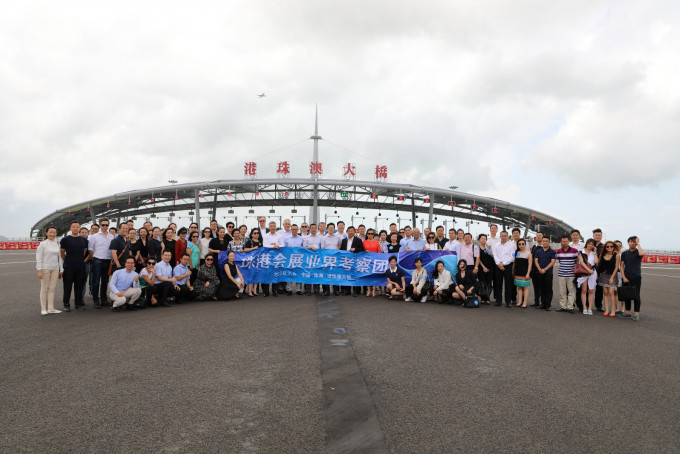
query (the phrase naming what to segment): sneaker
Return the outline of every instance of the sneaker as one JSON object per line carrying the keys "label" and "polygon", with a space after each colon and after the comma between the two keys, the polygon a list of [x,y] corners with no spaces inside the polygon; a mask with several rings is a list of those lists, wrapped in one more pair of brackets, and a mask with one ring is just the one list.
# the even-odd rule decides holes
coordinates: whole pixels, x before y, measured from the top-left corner
{"label": "sneaker", "polygon": [[589,311],[584,309],[583,312],[584,315],[588,315],[588,313]]}
{"label": "sneaker", "polygon": [[592,310],[588,310],[588,315],[592,316],[593,315],[593,311]]}
{"label": "sneaker", "polygon": [[623,318],[631,318],[631,314],[626,313],[624,312]]}
{"label": "sneaker", "polygon": [[59,310],[48,310],[47,313],[52,314],[57,314],[63,312]]}
{"label": "sneaker", "polygon": [[574,309],[570,309],[567,311],[571,314],[575,314],[575,310]]}
{"label": "sneaker", "polygon": [[411,302],[414,300],[410,297],[409,297],[404,300],[407,302]]}
{"label": "sneaker", "polygon": [[69,312],[71,311],[70,307],[64,307],[62,311],[65,312]]}
{"label": "sneaker", "polygon": [[427,295],[425,296],[423,296],[420,301],[420,302],[425,303],[427,300]]}
{"label": "sneaker", "polygon": [[633,314],[631,317],[633,321],[639,321],[639,315],[637,314]]}
{"label": "sneaker", "polygon": [[48,315],[48,311],[46,310],[41,310],[41,315]]}

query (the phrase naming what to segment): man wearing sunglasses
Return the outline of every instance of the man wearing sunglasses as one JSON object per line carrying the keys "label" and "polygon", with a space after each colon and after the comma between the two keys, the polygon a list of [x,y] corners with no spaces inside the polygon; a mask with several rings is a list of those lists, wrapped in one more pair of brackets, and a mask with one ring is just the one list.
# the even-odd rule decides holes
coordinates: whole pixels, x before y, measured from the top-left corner
{"label": "man wearing sunglasses", "polygon": [[107,303],[107,293],[109,278],[108,271],[111,260],[110,244],[115,237],[108,232],[110,223],[108,219],[102,219],[100,222],[100,232],[90,237],[88,244],[89,257],[93,264],[92,295],[95,309],[101,309],[103,303]]}

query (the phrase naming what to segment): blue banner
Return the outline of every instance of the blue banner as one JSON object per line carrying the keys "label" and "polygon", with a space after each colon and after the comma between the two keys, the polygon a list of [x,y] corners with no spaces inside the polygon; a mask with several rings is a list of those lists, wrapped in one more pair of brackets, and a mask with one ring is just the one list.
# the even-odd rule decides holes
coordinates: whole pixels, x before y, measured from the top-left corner
{"label": "blue banner", "polygon": [[[316,251],[297,247],[284,247],[279,249],[269,248],[262,248],[249,252],[236,253],[235,262],[242,274],[246,283],[273,283],[286,282],[356,286],[386,285],[385,273],[389,266],[389,257],[395,254],[364,252],[354,253],[342,250],[320,249]],[[398,265],[404,272],[406,280],[409,283],[415,264],[415,258],[420,257],[430,276],[438,260],[443,261],[447,270],[455,277],[457,257],[454,251],[415,251],[413,252],[401,252],[397,255]],[[226,262],[228,253],[224,251],[219,254],[219,266],[222,271]]]}

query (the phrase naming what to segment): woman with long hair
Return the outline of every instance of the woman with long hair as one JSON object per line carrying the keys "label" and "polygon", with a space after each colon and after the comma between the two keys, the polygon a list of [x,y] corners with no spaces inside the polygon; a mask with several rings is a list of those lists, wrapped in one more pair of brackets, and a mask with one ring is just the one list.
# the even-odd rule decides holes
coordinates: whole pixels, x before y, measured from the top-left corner
{"label": "woman with long hair", "polygon": [[620,281],[618,276],[620,265],[620,255],[614,241],[606,241],[599,257],[599,261],[597,267],[598,276],[597,280],[597,284],[603,287],[603,299],[605,311],[604,314],[605,316],[613,314],[616,315],[618,299],[616,293]]}
{"label": "woman with long hair", "polygon": [[214,263],[215,258],[211,255],[207,255],[203,264],[200,265],[198,272],[197,278],[194,284],[194,294],[198,300],[210,299],[215,300],[219,299],[215,296],[220,282],[217,273]]}
{"label": "woman with long hair", "polygon": [[200,258],[199,264],[204,264],[206,256],[210,253],[209,248],[210,241],[212,240],[212,232],[210,227],[205,227],[202,231],[202,236],[199,242],[199,247],[200,251],[199,260]]}
{"label": "woman with long hair", "polygon": [[451,298],[452,291],[450,288],[453,282],[450,272],[445,267],[444,262],[440,260],[436,262],[435,268],[432,273],[432,276],[434,280],[433,285],[433,292],[434,300],[439,303],[442,303]]}
{"label": "woman with long hair", "polygon": [[438,245],[440,244],[435,243],[435,234],[431,232],[427,234],[426,239],[426,243],[423,249],[433,251],[438,251],[442,248]]}
{"label": "woman with long hair", "polygon": [[239,293],[244,287],[245,283],[242,275],[236,264],[234,263],[235,255],[235,251],[229,251],[227,257],[227,261],[224,266],[223,277],[217,291],[217,297],[220,299],[226,300],[234,298],[239,299],[240,297]]}
{"label": "woman with long hair", "polygon": [[452,298],[461,299],[464,303],[469,295],[470,296],[475,292],[476,281],[473,272],[467,270],[467,261],[464,259],[460,259],[457,264],[457,269],[455,286],[451,294]]}
{"label": "woman with long hair", "polygon": [[176,247],[175,232],[170,225],[162,232],[161,239],[161,257],[166,250],[170,252],[171,256],[170,265],[174,267],[176,263],[175,262],[175,245]]}
{"label": "woman with long hair", "polygon": [[515,258],[513,264],[513,268],[514,284],[517,289],[517,300],[516,307],[526,308],[529,296],[529,288],[531,284],[530,275],[532,267],[532,254],[526,247],[526,241],[520,238],[517,242],[517,247],[515,253]]}
{"label": "woman with long hair", "polygon": [[[251,231],[249,236],[245,243],[243,251],[248,252],[256,250],[263,247],[262,236],[262,231],[258,228],[253,228]],[[260,284],[255,282],[248,284],[248,297],[259,296]]]}
{"label": "woman with long hair", "polygon": [[490,245],[487,244],[487,234],[481,234],[478,236],[479,248],[479,254],[475,261],[475,266],[473,272],[475,272],[479,283],[478,292],[477,292],[482,304],[489,305],[494,273],[495,262],[492,253]]}
{"label": "woman with long hair", "polygon": [[[379,241],[375,237],[375,231],[373,228],[369,228],[366,232],[366,238],[363,242],[364,250],[366,252],[373,252],[378,253],[382,252],[381,247]],[[367,291],[366,296],[372,297],[376,297],[378,293],[377,286],[367,286]]]}
{"label": "woman with long hair", "polygon": [[190,278],[190,282],[193,284],[197,278],[198,270],[200,263],[200,254],[199,235],[199,231],[191,231],[188,239],[186,251],[190,256],[190,260],[189,265],[192,271]]}
{"label": "woman with long hair", "polygon": [[139,238],[137,241],[137,245],[135,257],[135,261],[136,265],[135,268],[137,273],[142,272],[140,271],[146,267],[146,262],[148,259],[148,241],[150,238],[150,233],[146,227],[140,227],[138,234]]}
{"label": "woman with long hair", "polygon": [[[591,272],[588,276],[579,276],[577,279],[577,286],[581,287],[581,299],[583,307],[583,315],[593,315],[592,308],[594,298],[594,294],[597,283],[597,274],[596,267],[598,260],[595,250],[595,239],[588,239],[583,250],[579,254],[578,259],[580,264]],[[604,315],[609,315],[606,311]],[[611,316],[614,316],[613,311]]]}

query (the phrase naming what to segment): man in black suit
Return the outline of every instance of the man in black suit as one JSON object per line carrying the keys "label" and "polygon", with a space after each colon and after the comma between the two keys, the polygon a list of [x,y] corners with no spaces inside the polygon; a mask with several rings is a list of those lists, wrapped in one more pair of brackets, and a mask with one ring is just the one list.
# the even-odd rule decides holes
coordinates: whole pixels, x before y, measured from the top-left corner
{"label": "man in black suit", "polygon": [[[346,229],[347,238],[342,239],[339,250],[349,251],[354,253],[359,252],[363,252],[364,248],[362,240],[355,236],[355,229],[352,225]],[[351,291],[353,297],[358,297],[361,291],[361,287],[354,287],[344,286],[344,294],[349,295]]]}

